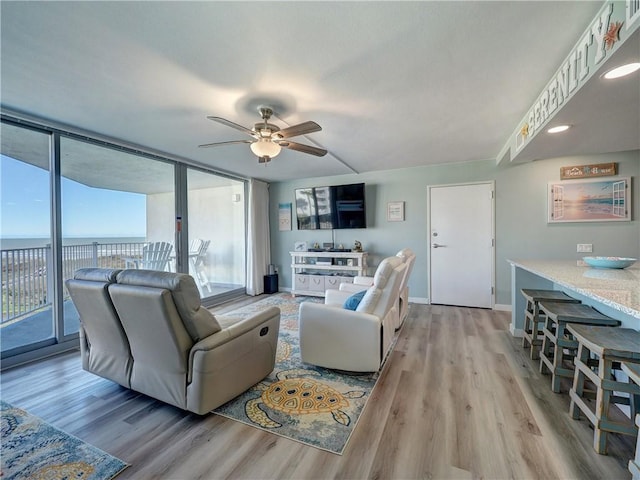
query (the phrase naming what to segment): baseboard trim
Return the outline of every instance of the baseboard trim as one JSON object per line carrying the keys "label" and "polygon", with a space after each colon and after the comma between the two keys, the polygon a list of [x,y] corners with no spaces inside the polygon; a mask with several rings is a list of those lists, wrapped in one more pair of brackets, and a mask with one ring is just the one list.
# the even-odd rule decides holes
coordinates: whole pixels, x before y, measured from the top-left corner
{"label": "baseboard trim", "polygon": [[512,306],[509,304],[495,304],[493,309],[495,310],[502,311],[511,312],[512,310]]}
{"label": "baseboard trim", "polygon": [[524,330],[522,329],[514,329],[512,324],[511,326],[510,324],[509,330],[513,337],[522,338],[524,333]]}
{"label": "baseboard trim", "polygon": [[429,300],[428,298],[420,297],[409,297],[409,303],[424,304],[429,304]]}

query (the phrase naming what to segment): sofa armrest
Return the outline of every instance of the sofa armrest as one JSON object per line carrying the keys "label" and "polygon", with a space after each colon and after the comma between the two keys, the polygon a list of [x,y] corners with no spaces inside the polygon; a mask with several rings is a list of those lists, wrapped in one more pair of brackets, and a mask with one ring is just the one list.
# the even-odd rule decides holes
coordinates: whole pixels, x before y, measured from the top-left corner
{"label": "sofa armrest", "polygon": [[278,340],[280,317],[280,308],[270,307],[250,317],[234,322],[233,315],[217,317],[225,327],[219,332],[215,333],[192,346],[189,356],[189,369],[187,381],[187,409],[199,414],[203,414],[230,400],[253,386],[269,374],[274,369]]}
{"label": "sofa armrest", "polygon": [[342,308],[344,303],[354,292],[339,290],[330,289],[325,291],[325,299],[324,304],[328,306],[338,307]]}
{"label": "sofa armrest", "polygon": [[326,325],[347,326],[352,326],[355,328],[379,328],[381,321],[377,316],[367,313],[354,311],[342,308],[337,308],[332,305],[327,305],[309,302],[303,302],[300,306],[300,324],[307,320],[323,322]]}
{"label": "sofa armrest", "polygon": [[207,337],[193,345],[191,349],[191,356],[197,351],[202,351],[211,350],[238,337],[262,324],[264,324],[275,317],[280,318],[280,310],[276,307],[269,307],[264,310],[246,318],[238,318],[235,322],[233,315],[216,315],[216,318],[223,326],[222,330]]}
{"label": "sofa armrest", "polygon": [[352,283],[341,283],[339,287],[340,292],[341,291],[348,292],[351,294],[363,291],[363,290],[367,290],[369,287],[365,285]]}
{"label": "sofa armrest", "polygon": [[353,278],[353,284],[362,286],[369,287],[373,285],[374,278],[373,277],[365,276],[357,276]]}

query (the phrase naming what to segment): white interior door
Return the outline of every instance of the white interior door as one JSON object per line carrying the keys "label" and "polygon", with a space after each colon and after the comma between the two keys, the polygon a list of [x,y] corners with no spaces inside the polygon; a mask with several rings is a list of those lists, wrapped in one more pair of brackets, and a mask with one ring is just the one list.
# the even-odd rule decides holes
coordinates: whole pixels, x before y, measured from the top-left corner
{"label": "white interior door", "polygon": [[440,304],[487,308],[493,308],[494,246],[494,217],[493,182],[487,183],[435,186],[429,187],[429,233],[430,237],[429,272],[430,300],[431,304]]}

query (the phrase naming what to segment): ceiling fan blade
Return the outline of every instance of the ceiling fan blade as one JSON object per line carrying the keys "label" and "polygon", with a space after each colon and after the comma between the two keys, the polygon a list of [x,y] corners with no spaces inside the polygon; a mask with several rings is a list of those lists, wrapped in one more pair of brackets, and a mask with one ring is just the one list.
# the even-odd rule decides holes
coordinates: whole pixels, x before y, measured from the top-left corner
{"label": "ceiling fan blade", "polygon": [[316,132],[322,130],[321,126],[312,121],[308,121],[303,123],[286,128],[278,131],[277,134],[282,138],[287,138],[306,134]]}
{"label": "ceiling fan blade", "polygon": [[243,126],[221,117],[211,116],[206,117],[211,120],[222,124],[238,130],[243,132],[254,137],[257,136],[255,132]]}
{"label": "ceiling fan blade", "polygon": [[218,146],[234,144],[249,144],[253,143],[252,141],[248,140],[237,140],[235,141],[215,142],[206,144],[198,145],[198,147],[203,148],[213,147]]}
{"label": "ceiling fan blade", "polygon": [[277,142],[282,147],[301,152],[314,155],[321,157],[327,154],[327,150],[311,146],[298,143],[285,141]]}

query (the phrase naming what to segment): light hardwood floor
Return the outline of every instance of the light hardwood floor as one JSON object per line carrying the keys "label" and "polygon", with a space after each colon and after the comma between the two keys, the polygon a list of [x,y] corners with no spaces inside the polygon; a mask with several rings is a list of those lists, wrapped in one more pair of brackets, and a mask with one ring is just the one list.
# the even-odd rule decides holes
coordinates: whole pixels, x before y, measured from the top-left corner
{"label": "light hardwood floor", "polygon": [[[586,420],[574,421],[568,416],[568,384],[563,384],[563,394],[551,393],[549,377],[538,374],[538,363],[530,360],[520,341],[508,334],[509,313],[486,310],[443,306],[411,305],[410,314],[343,456],[334,455],[212,414],[202,417],[182,411],[83,371],[76,351],[1,373],[2,399],[28,411],[131,464],[117,479],[215,479],[310,478],[380,479],[449,478],[630,479],[627,464],[635,449],[634,438],[610,435],[609,456],[598,455],[592,448],[593,431]],[[227,311],[239,305],[225,305]]]}

